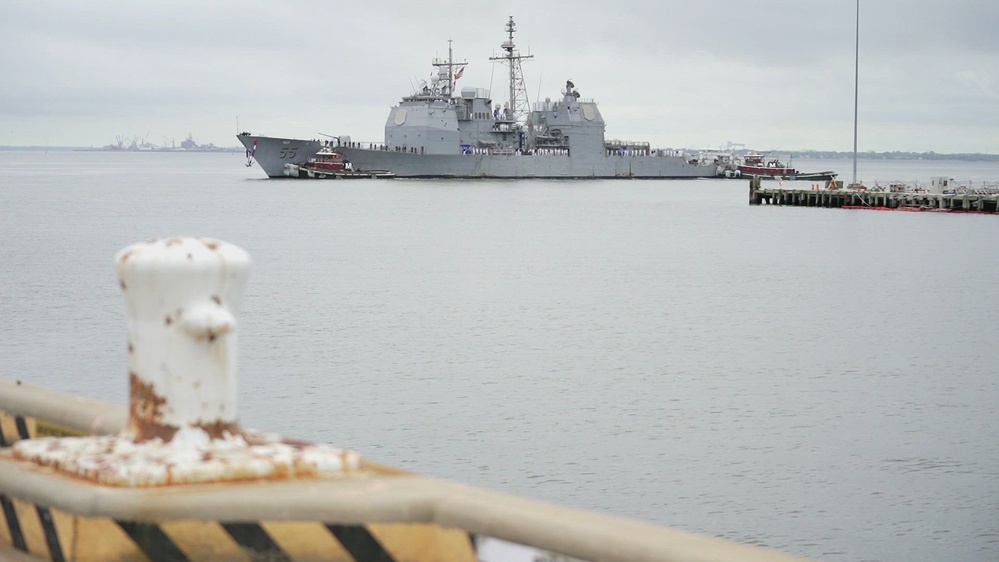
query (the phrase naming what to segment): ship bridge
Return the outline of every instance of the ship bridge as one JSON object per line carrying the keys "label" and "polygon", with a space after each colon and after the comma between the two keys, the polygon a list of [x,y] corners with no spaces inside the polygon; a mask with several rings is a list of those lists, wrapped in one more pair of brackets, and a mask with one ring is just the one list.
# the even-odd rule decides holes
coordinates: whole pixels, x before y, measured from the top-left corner
{"label": "ship bridge", "polygon": [[454,86],[467,65],[467,61],[454,59],[450,40],[447,58],[434,58],[432,64],[436,69],[436,74],[429,81],[423,80],[413,94],[403,97],[400,104],[391,108],[385,127],[385,149],[390,151],[423,154],[460,154],[459,111],[458,100],[453,97]]}

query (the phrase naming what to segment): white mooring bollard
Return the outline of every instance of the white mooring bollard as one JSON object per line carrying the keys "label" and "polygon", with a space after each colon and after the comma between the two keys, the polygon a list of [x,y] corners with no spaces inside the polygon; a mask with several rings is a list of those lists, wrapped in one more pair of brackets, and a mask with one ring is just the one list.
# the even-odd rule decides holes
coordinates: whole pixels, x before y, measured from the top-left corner
{"label": "white mooring bollard", "polygon": [[186,238],[173,238],[127,247],[115,256],[115,265],[125,298],[129,319],[129,378],[130,400],[128,433],[137,443],[159,438],[168,443],[197,428],[215,440],[238,434],[236,395],[236,313],[250,269],[250,257],[239,247],[219,242]]}
{"label": "white mooring bollard", "polygon": [[129,316],[129,417],[127,429],[118,436],[49,438],[20,441],[14,445],[14,456],[48,466],[107,485],[134,486],[322,475],[357,469],[360,460],[358,454],[324,445],[306,444],[240,428],[237,413],[236,313],[250,267],[250,258],[241,248],[216,240],[193,238],[166,238],[128,246],[114,257]]}

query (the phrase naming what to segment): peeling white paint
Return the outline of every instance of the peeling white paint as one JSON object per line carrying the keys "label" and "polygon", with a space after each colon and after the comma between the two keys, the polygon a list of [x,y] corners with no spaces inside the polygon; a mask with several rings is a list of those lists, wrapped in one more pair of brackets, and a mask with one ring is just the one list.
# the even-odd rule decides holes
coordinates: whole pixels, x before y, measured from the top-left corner
{"label": "peeling white paint", "polygon": [[59,438],[52,437],[19,441],[14,447],[14,457],[47,466],[103,485],[140,487],[256,479],[278,479],[331,476],[358,471],[361,459],[357,453],[322,444],[293,444],[285,442],[248,442],[242,435],[222,439],[200,437],[189,436],[166,443],[159,439],[136,443],[126,436]]}

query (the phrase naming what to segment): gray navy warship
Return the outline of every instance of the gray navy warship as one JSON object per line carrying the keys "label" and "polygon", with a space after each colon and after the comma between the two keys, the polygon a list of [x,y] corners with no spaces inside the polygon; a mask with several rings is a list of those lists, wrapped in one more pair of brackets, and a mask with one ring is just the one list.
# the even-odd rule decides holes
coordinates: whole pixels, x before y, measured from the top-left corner
{"label": "gray navy warship", "polygon": [[358,142],[345,135],[320,141],[270,137],[241,133],[237,137],[246,148],[248,167],[255,160],[269,177],[284,177],[322,150],[333,148],[357,170],[390,170],[396,177],[511,178],[691,178],[716,176],[717,166],[713,163],[700,163],[677,150],[652,148],[648,142],[625,142],[605,139],[605,124],[596,101],[583,99],[571,80],[567,81],[559,99],[539,101],[529,105],[520,62],[534,57],[521,54],[514,44],[515,23],[511,16],[506,26],[507,40],[501,44],[502,54],[489,58],[509,68],[509,99],[502,106],[493,103],[488,89],[465,87],[455,96],[455,81],[460,78],[468,62],[454,60],[450,40],[447,59],[433,59],[436,74],[390,110],[386,123],[383,143]]}

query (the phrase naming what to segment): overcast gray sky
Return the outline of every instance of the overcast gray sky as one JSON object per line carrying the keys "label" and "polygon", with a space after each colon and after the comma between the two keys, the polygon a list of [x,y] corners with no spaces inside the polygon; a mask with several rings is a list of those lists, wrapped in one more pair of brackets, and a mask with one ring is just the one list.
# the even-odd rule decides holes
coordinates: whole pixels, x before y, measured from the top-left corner
{"label": "overcast gray sky", "polygon": [[[536,58],[523,66],[529,99],[557,97],[566,79],[572,79],[583,97],[597,100],[606,122],[608,139],[647,140],[660,147],[708,148],[731,142],[762,150],[853,150],[855,0],[716,0],[709,2],[661,0],[510,0],[506,1],[454,0],[344,2],[335,0],[230,0],[108,1],[1,0],[0,13],[0,145],[97,146],[113,143],[117,136],[145,138],[155,144],[180,143],[190,132],[198,142],[234,146],[237,127],[264,135],[316,138],[321,134],[350,134],[354,140],[379,141],[390,106],[430,74],[430,58],[445,55],[451,38],[456,56],[470,62],[458,86],[492,87],[493,99],[505,100],[505,75],[487,59],[498,52],[508,17],[516,18],[518,47]],[[999,153],[999,3],[995,0],[861,0],[859,150]]]}

